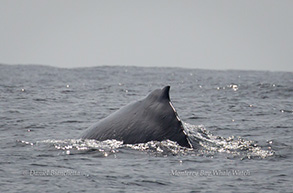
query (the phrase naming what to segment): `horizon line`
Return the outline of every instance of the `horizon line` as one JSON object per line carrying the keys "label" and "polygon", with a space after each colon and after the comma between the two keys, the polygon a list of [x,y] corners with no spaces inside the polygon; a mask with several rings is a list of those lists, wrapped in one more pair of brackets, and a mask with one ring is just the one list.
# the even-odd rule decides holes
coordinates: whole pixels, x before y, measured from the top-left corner
{"label": "horizon line", "polygon": [[81,66],[67,67],[51,65],[52,64],[47,64],[27,63],[21,63],[17,64],[1,63],[0,61],[0,65],[13,66],[31,66],[48,67],[64,69],[69,69],[88,68],[107,67],[127,67],[146,68],[172,68],[179,69],[202,70],[221,71],[242,71],[261,72],[282,72],[293,73],[293,71],[275,70],[270,70],[254,69],[256,70],[250,69],[241,69],[237,68],[231,69],[233,68],[221,69],[201,68],[196,68],[181,66],[148,66],[142,65],[144,66],[136,65],[97,65]]}

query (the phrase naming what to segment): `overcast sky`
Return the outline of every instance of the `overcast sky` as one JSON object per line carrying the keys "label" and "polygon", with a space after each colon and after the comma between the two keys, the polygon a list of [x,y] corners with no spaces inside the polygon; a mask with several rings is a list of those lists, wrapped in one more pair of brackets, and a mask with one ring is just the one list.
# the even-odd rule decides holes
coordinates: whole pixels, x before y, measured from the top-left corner
{"label": "overcast sky", "polygon": [[233,69],[256,70],[285,71],[293,71],[293,0],[172,0],[51,0],[0,0],[0,63],[9,64],[41,64],[62,67],[77,67],[109,65],[154,66],[214,69]]}

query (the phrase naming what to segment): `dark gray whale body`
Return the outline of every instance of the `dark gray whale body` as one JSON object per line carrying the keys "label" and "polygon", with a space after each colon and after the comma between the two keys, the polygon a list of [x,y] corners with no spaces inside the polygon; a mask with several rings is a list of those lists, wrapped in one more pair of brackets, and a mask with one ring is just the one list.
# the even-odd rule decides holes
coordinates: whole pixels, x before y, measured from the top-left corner
{"label": "dark gray whale body", "polygon": [[89,127],[81,137],[83,139],[95,139],[101,141],[109,139],[115,139],[121,141],[125,144],[145,143],[149,141],[161,141],[169,139],[176,142],[180,145],[186,147],[193,147],[184,131],[183,125],[176,112],[170,100],[169,94],[170,86],[167,86],[162,89],[158,89],[151,92],[146,98],[129,104],[91,126]]}

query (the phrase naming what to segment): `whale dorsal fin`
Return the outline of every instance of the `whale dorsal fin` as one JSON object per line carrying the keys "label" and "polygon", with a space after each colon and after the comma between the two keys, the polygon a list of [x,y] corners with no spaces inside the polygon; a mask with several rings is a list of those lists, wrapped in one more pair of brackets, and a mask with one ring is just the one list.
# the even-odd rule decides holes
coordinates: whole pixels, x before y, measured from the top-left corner
{"label": "whale dorsal fin", "polygon": [[171,86],[166,86],[162,89],[157,89],[150,93],[147,98],[153,100],[166,100],[170,101],[169,93],[170,87]]}
{"label": "whale dorsal fin", "polygon": [[161,99],[165,99],[170,100],[169,92],[170,88],[170,86],[165,86],[161,91],[161,96],[160,97]]}

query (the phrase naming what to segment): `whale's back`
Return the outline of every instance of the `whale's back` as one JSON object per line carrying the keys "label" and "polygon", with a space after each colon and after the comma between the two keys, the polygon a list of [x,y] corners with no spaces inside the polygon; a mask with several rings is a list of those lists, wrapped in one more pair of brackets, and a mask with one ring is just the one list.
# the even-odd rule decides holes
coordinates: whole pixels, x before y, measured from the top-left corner
{"label": "whale's back", "polygon": [[84,139],[94,139],[102,141],[109,139],[114,139],[122,141],[127,144],[144,143],[151,141],[161,141],[169,139],[170,140],[175,141],[180,145],[186,147],[191,147],[187,137],[184,132],[183,126],[170,100],[169,93],[170,86],[167,86],[162,89],[158,89],[153,91],[145,98],[127,105],[91,126],[88,129],[81,137]]}

